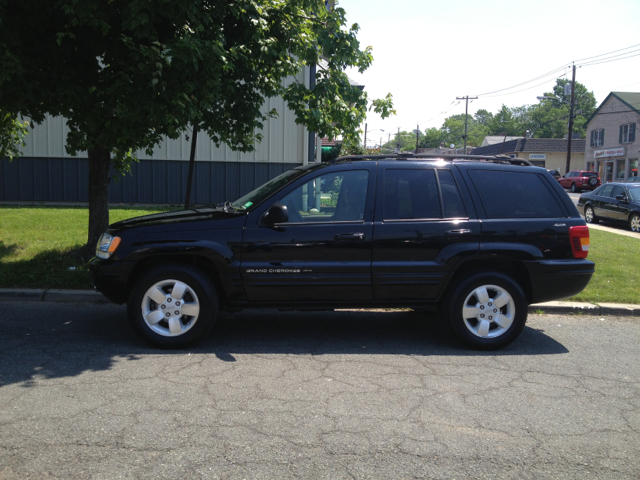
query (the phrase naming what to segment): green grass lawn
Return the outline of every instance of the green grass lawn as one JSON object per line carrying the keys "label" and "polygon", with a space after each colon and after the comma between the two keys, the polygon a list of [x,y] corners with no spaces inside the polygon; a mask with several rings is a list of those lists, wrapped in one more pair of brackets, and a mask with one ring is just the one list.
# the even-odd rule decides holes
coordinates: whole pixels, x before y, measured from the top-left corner
{"label": "green grass lawn", "polygon": [[[25,288],[91,288],[86,266],[69,253],[80,248],[86,242],[88,218],[88,209],[81,207],[19,207],[1,206],[0,211],[0,288],[20,287]],[[592,229],[589,259],[596,263],[596,272],[587,288],[571,300],[595,303],[615,302],[640,304],[640,241],[634,238]],[[111,208],[109,221],[114,222],[128,218],[170,210],[167,208]]]}
{"label": "green grass lawn", "polygon": [[[69,253],[81,248],[87,242],[88,209],[84,207],[22,207],[0,206],[0,288],[18,287],[23,288],[92,288],[86,265]],[[110,223],[125,219],[170,210],[170,208],[123,208],[110,208]]]}

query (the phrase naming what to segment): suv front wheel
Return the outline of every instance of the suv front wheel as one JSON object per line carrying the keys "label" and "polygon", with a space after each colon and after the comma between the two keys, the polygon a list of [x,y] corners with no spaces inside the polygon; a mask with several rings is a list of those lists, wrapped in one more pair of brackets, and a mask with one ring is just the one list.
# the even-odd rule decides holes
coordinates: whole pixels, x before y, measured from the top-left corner
{"label": "suv front wheel", "polygon": [[218,313],[218,298],[215,287],[207,276],[197,269],[186,265],[175,264],[158,267],[151,270],[137,282],[128,303],[128,315],[133,328],[150,343],[161,348],[179,348],[199,339],[208,333],[212,328]]}
{"label": "suv front wheel", "polygon": [[508,276],[495,272],[478,273],[462,280],[455,286],[449,299],[449,310],[448,320],[451,328],[458,338],[471,347],[481,350],[491,350],[501,348],[513,342],[523,330],[528,315],[526,298],[520,286]]}

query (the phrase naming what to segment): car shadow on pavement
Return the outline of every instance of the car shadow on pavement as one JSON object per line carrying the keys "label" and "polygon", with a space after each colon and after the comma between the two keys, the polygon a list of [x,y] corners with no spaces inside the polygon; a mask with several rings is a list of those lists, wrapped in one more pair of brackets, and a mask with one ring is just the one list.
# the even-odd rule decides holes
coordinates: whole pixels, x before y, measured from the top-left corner
{"label": "car shadow on pavement", "polygon": [[[33,302],[33,306],[21,308],[13,319],[11,315],[0,316],[0,386],[19,383],[26,387],[36,385],[39,379],[74,377],[84,373],[110,370],[116,362],[137,360],[148,355],[212,354],[221,362],[236,362],[241,355],[259,354],[292,355],[390,355],[493,357],[563,354],[568,352],[567,348],[538,329],[527,327],[516,341],[502,350],[487,352],[469,350],[457,342],[437,317],[409,311],[282,312],[274,311],[247,311],[234,314],[223,313],[208,337],[184,350],[161,350],[152,348],[135,335],[128,324],[125,307],[112,305],[76,305]],[[17,311],[9,306],[20,302],[7,302],[8,312]]]}

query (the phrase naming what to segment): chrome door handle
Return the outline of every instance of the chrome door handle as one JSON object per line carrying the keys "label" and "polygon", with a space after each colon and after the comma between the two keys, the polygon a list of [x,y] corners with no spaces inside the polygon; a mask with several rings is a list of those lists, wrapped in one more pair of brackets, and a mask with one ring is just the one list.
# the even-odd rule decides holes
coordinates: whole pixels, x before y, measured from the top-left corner
{"label": "chrome door handle", "polygon": [[471,230],[467,229],[461,229],[457,230],[451,230],[444,233],[447,235],[467,235],[472,233]]}
{"label": "chrome door handle", "polygon": [[364,234],[362,233],[347,233],[343,234],[339,234],[335,236],[335,240],[346,240],[359,241],[363,241],[364,239]]}

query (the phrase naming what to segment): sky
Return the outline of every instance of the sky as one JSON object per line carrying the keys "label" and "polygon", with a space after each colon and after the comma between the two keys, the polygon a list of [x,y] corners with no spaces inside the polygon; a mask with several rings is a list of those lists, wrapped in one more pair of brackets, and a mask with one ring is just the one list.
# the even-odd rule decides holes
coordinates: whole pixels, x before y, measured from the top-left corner
{"label": "sky", "polygon": [[[598,104],[612,91],[640,92],[640,0],[538,0],[525,2],[521,0],[393,0],[338,0],[338,6],[346,10],[348,24],[356,23],[361,27],[358,36],[362,48],[372,46],[374,59],[372,66],[362,74],[355,70],[347,71],[348,76],[364,86],[371,99],[384,97],[388,93],[392,93],[397,115],[383,120],[371,111],[368,116],[368,144],[397,131],[441,127],[445,118],[465,112],[465,101],[455,97],[478,96],[477,100],[469,101],[469,115],[483,108],[495,114],[503,104],[510,107],[539,103],[536,97],[550,91],[558,78],[571,78],[571,63],[576,62],[576,80],[594,93]],[[606,60],[615,55],[630,58],[613,61]],[[556,70],[553,74],[530,81]]]}

